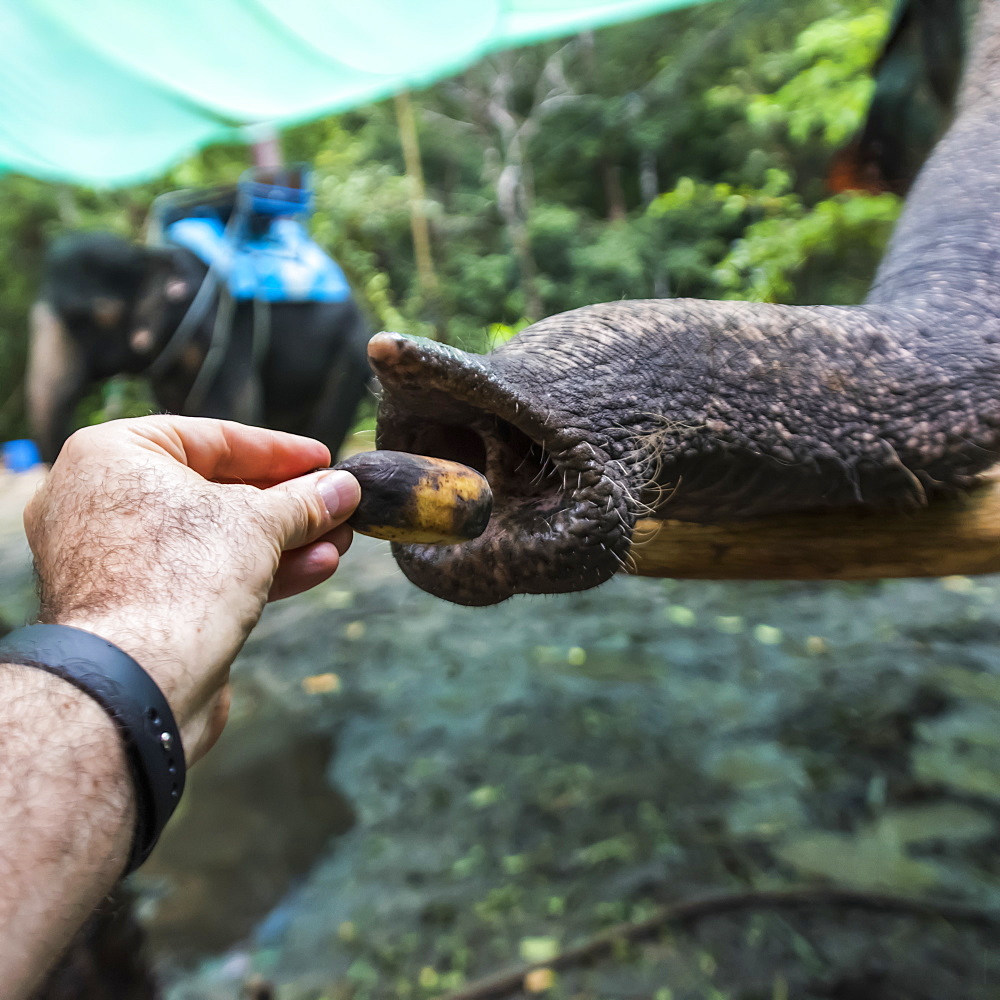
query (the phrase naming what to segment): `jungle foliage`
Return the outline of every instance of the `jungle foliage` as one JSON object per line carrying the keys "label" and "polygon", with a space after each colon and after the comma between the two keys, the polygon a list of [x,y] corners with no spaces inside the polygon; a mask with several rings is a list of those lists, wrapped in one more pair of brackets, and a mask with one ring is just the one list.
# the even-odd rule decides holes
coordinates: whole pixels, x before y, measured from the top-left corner
{"label": "jungle foliage", "polygon": [[[823,178],[832,155],[859,127],[872,87],[868,72],[886,32],[889,0],[721,0],[711,4],[489,57],[465,72],[410,96],[418,124],[425,189],[421,200],[404,165],[395,103],[387,101],[299,126],[284,135],[286,157],[315,164],[315,235],[341,263],[371,310],[376,327],[439,337],[478,351],[540,317],[597,301],[674,295],[790,302],[852,303],[861,300],[900,205],[892,195],[829,194]],[[166,190],[234,181],[250,160],[242,146],[218,146],[194,156],[152,183],[111,192],[61,186],[12,175],[0,179],[0,347],[0,437],[24,433],[22,384],[27,318],[47,240],[69,228],[107,228],[139,238],[151,198]],[[417,269],[410,231],[414,209],[429,220],[433,272]],[[123,411],[121,386],[91,403],[95,418]]]}

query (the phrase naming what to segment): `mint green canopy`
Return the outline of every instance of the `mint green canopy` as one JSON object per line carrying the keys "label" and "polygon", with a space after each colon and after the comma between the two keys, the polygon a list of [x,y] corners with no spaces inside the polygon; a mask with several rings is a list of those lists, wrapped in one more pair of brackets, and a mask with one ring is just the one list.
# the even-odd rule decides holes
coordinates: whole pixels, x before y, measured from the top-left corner
{"label": "mint green canopy", "polygon": [[152,176],[205,143],[234,137],[240,126],[263,122],[281,125],[341,110],[456,72],[487,52],[705,0],[0,0],[0,33],[5,49],[0,65],[0,169],[99,185],[126,183]]}

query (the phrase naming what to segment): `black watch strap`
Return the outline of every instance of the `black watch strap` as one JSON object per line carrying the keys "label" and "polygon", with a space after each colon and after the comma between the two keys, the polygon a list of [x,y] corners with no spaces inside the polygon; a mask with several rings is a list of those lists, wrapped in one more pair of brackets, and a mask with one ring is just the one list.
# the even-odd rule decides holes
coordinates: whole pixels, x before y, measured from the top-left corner
{"label": "black watch strap", "polygon": [[185,760],[178,728],[165,697],[151,677],[133,658],[113,644],[89,632],[69,626],[40,624],[17,629],[0,640],[0,662],[36,667],[63,678],[96,700],[112,717],[122,737],[135,789],[137,823],[126,874],[135,870],[146,860],[180,799],[185,783]]}

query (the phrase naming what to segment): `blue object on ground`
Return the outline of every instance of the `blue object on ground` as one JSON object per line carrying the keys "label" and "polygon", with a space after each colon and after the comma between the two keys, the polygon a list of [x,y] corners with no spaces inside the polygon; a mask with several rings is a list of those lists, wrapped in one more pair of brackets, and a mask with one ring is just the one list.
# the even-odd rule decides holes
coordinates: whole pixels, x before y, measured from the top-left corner
{"label": "blue object on ground", "polygon": [[34,442],[28,439],[18,439],[4,443],[0,449],[0,455],[4,467],[10,471],[21,472],[30,470],[41,462],[40,454]]}

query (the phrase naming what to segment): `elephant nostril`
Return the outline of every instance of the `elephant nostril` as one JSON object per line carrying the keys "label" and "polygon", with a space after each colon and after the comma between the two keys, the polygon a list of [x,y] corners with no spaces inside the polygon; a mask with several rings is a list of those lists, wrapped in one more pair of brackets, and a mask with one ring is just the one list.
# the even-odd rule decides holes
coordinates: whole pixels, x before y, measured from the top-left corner
{"label": "elephant nostril", "polygon": [[[524,499],[559,496],[565,487],[562,475],[552,456],[545,447],[511,424],[498,419],[495,434],[500,453],[498,465],[503,479],[502,492]],[[501,488],[499,484],[493,488]]]}
{"label": "elephant nostril", "polygon": [[428,422],[417,427],[407,449],[417,454],[421,454],[456,462],[466,465],[485,475],[487,470],[487,458],[486,447],[480,435],[473,430],[464,427]]}
{"label": "elephant nostril", "polygon": [[496,494],[501,497],[527,499],[561,493],[565,485],[562,476],[548,451],[539,443],[505,420],[495,416],[490,426],[481,433],[471,427],[428,421],[411,428],[402,449],[413,453],[462,463],[485,475]]}

